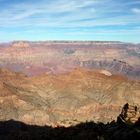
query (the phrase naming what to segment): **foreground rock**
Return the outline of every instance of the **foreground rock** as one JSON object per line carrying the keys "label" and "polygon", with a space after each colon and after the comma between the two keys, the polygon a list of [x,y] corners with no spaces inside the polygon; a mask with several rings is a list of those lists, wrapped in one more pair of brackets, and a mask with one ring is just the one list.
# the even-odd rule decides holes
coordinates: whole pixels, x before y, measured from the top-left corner
{"label": "foreground rock", "polygon": [[122,123],[120,122],[124,123],[129,124],[134,124],[139,120],[140,116],[140,108],[136,106],[132,105],[131,105],[127,103],[128,104],[126,104],[123,106],[122,111],[118,118],[118,122]]}
{"label": "foreground rock", "polygon": [[[113,121],[107,124],[90,122],[80,123],[74,126],[67,127],[58,127],[54,128],[49,126],[44,125],[46,126],[29,125],[22,122],[20,122],[12,120],[1,122],[0,123],[0,139],[5,140],[31,140],[63,140],[61,139],[70,140],[74,139],[77,140],[139,140],[140,138],[140,119],[135,123],[132,124],[134,125],[130,125],[126,123],[118,122]],[[130,104],[128,110],[128,104],[125,104],[122,110],[122,115],[124,111],[128,111],[132,109],[129,108],[133,108]]]}

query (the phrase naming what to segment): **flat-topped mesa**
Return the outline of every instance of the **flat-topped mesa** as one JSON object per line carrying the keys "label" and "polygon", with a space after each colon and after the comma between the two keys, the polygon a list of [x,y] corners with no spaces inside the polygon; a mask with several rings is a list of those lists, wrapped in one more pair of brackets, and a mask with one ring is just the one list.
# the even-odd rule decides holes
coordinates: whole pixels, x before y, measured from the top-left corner
{"label": "flat-topped mesa", "polygon": [[14,41],[16,42],[12,42],[12,48],[22,49],[29,48],[30,47],[29,42],[25,41]]}
{"label": "flat-topped mesa", "polygon": [[79,45],[77,44],[81,45],[82,44],[87,45],[91,44],[89,45],[93,44],[91,45],[120,45],[125,43],[118,41],[46,41],[42,43],[58,44],[68,44]]}
{"label": "flat-topped mesa", "polygon": [[[77,46],[82,45],[94,45],[98,46],[99,44],[99,46],[110,45],[122,45],[127,44],[123,42],[117,41],[76,41],[72,40],[74,41],[70,40],[72,41],[68,40],[69,41],[65,40],[66,41],[62,40],[54,40],[54,41],[52,40],[48,41],[50,40],[46,41],[30,41],[29,40],[30,44],[39,45],[44,45],[42,44],[49,45],[79,45]],[[129,44],[131,43],[126,43],[128,44]],[[27,42],[29,41],[24,41]]]}

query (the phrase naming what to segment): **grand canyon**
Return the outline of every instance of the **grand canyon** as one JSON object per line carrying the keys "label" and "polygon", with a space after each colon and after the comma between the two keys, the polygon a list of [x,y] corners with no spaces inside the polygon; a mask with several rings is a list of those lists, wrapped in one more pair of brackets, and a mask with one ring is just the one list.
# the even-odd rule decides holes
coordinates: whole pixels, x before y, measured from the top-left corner
{"label": "grand canyon", "polygon": [[117,119],[125,103],[138,107],[137,117],[129,117],[136,122],[140,116],[140,71],[140,44],[125,43],[121,42],[83,41],[46,41],[42,42],[18,41],[13,42],[5,43],[0,43],[0,121],[7,121],[11,120],[18,121],[31,125],[35,125],[42,126],[46,125],[54,128],[61,127],[71,127],[81,123],[93,121],[97,123],[101,122],[105,124],[113,121],[117,121]]}
{"label": "grand canyon", "polygon": [[0,0],[0,140],[140,140],[140,0],[39,0]]}

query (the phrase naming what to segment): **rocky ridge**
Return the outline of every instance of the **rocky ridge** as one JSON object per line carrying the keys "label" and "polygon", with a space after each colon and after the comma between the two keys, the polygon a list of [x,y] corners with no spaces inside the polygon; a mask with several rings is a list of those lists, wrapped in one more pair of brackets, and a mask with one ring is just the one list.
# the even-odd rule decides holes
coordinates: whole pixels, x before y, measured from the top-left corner
{"label": "rocky ridge", "polygon": [[[94,121],[80,123],[76,125],[67,127],[53,127],[45,125],[43,126],[32,125],[26,124],[22,122],[13,120],[10,120],[2,122],[0,120],[0,138],[6,140],[20,140],[18,139],[26,140],[30,140],[35,139],[44,140],[48,139],[50,140],[52,139],[59,140],[63,139],[68,140],[72,139],[81,140],[119,140],[139,140],[140,138],[140,117],[139,120],[134,123],[131,124],[131,125],[126,122],[128,121],[123,121],[119,119],[116,123],[116,121],[109,122],[106,124],[100,122],[98,123],[92,122]],[[140,109],[136,106],[131,105],[127,103],[124,106],[121,114],[123,115],[124,110],[129,112],[130,114],[130,110],[136,112]]]}
{"label": "rocky ridge", "polygon": [[131,80],[128,79],[119,75],[114,75],[108,76],[97,71],[82,69],[76,69],[66,74],[52,75],[54,74],[44,74],[37,76],[32,77],[28,77],[22,74],[18,73],[11,72],[7,70],[0,70],[0,90],[1,88],[0,97],[0,121],[12,119],[24,122],[30,124],[45,125],[45,124],[53,126],[65,126],[67,127],[80,122],[90,121],[94,120],[96,122],[102,122],[106,123],[116,119],[121,110],[123,104],[127,103],[139,105],[140,94],[140,82]]}

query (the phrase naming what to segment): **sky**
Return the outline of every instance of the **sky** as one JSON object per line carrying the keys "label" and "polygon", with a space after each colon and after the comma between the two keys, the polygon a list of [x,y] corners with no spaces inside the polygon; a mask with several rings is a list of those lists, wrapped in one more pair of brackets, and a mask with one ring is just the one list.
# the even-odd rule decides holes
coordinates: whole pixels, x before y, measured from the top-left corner
{"label": "sky", "polygon": [[140,43],[140,0],[0,0],[0,40],[1,42],[17,40],[30,40],[34,41],[51,40],[90,40],[97,41],[95,40],[104,41],[120,41],[127,42]]}

